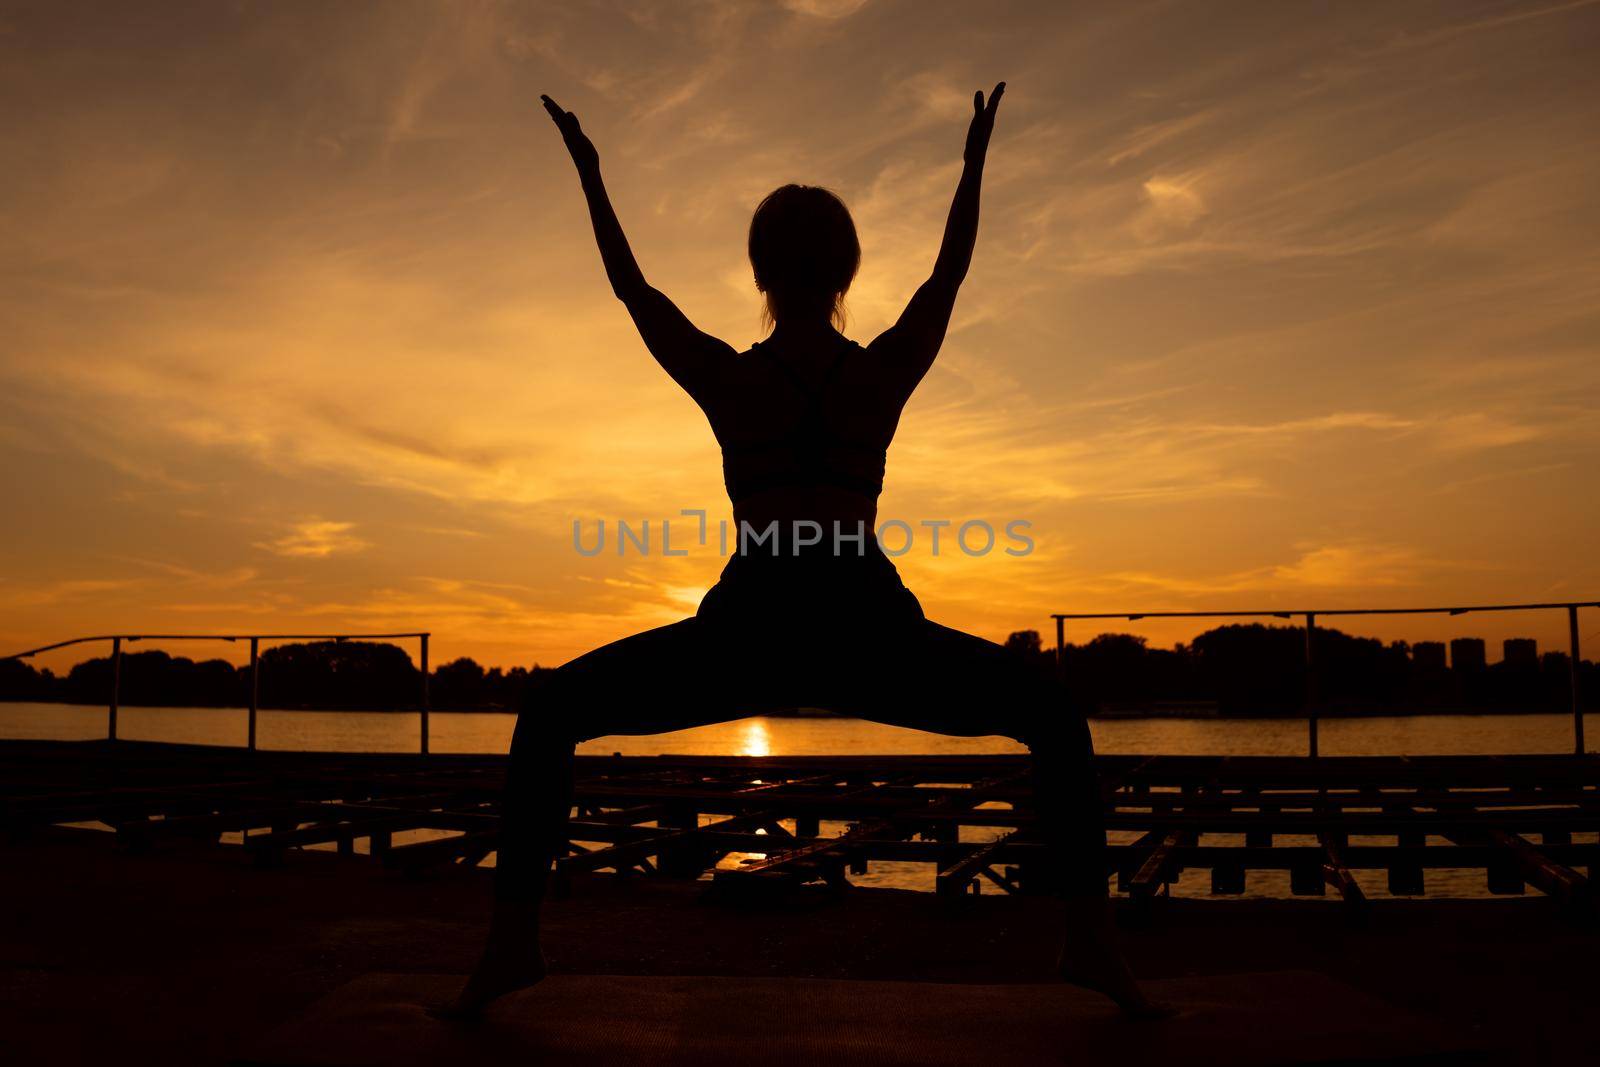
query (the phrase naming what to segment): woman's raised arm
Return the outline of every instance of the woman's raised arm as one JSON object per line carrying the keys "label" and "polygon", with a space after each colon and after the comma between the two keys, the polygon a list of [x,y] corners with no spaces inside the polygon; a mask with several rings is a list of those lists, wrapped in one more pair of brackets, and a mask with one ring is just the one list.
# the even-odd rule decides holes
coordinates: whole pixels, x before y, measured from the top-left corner
{"label": "woman's raised arm", "polygon": [[696,399],[723,363],[737,355],[730,345],[697,329],[669,299],[646,282],[611,204],[600,173],[598,153],[582,129],[576,115],[559,107],[549,96],[542,96],[544,106],[560,131],[580,177],[600,254],[614,294],[624,303],[649,351],[668,374]]}
{"label": "woman's raised arm", "polygon": [[930,278],[919,287],[897,322],[871,343],[868,350],[883,355],[902,377],[902,386],[908,397],[936,358],[948,327],[956,296],[969,268],[977,235],[982,174],[998,104],[1005,90],[1005,82],[997,83],[986,104],[981,90],[974,94],[974,113],[966,139],[963,171],[949,211],[942,244]]}

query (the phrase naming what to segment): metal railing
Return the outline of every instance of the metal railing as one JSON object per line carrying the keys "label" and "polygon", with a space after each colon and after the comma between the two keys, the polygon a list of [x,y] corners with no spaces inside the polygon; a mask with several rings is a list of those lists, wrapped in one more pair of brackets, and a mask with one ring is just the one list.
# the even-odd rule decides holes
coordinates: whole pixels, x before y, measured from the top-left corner
{"label": "metal railing", "polygon": [[1155,618],[1303,618],[1305,622],[1304,662],[1305,668],[1304,708],[1308,724],[1308,747],[1311,757],[1319,756],[1317,678],[1313,642],[1317,618],[1322,617],[1347,616],[1445,614],[1454,616],[1475,612],[1565,610],[1568,617],[1569,641],[1569,683],[1575,754],[1583,755],[1585,751],[1584,727],[1579,688],[1580,645],[1577,612],[1581,608],[1600,608],[1600,601],[1582,602],[1478,605],[1453,607],[1238,611],[1161,611],[1053,614],[1056,630],[1056,661],[1058,670],[1065,670],[1065,624],[1069,620],[1120,619],[1131,621]]}
{"label": "metal railing", "polygon": [[323,641],[420,639],[420,752],[427,755],[430,746],[429,649],[430,632],[407,632],[400,633],[304,634],[250,634],[244,635],[178,634],[104,635],[75,638],[4,656],[0,659],[26,659],[39,654],[80,644],[104,641],[111,641],[112,682],[108,710],[108,739],[116,741],[119,704],[122,649],[124,642],[155,641],[220,641],[232,643],[247,640],[250,644],[250,673],[248,712],[247,748],[253,750],[257,747],[257,719],[259,707],[260,645],[261,641]]}
{"label": "metal railing", "polygon": [[[1314,636],[1318,617],[1440,614],[1456,616],[1474,612],[1564,610],[1568,617],[1569,643],[1569,685],[1575,754],[1582,755],[1585,750],[1584,725],[1579,686],[1580,646],[1578,616],[1579,608],[1600,608],[1600,600],[1593,601],[1410,608],[1356,608],[1316,610],[1237,610],[1056,613],[1051,616],[1055,623],[1057,667],[1064,670],[1067,621],[1119,619],[1130,621],[1158,618],[1250,618],[1305,619],[1304,663],[1305,677],[1304,709],[1308,725],[1308,747],[1311,757],[1319,754],[1319,720]],[[250,641],[250,676],[247,748],[256,749],[259,702],[259,647],[261,641],[354,640],[397,640],[415,638],[420,642],[420,752],[428,754],[430,744],[429,663],[429,632],[398,633],[286,634],[227,635],[193,634],[99,635],[72,639],[0,657],[4,659],[23,659],[73,645],[104,641],[112,642],[112,684],[108,710],[108,739],[116,740],[122,647],[124,642],[153,641]]]}

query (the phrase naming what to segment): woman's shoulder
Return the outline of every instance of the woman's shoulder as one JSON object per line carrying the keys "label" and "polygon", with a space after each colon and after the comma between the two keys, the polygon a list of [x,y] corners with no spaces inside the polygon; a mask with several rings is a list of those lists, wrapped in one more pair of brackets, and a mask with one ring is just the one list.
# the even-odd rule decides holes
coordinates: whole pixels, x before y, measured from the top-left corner
{"label": "woman's shoulder", "polygon": [[842,377],[857,381],[876,378],[886,361],[881,356],[856,340],[838,334],[826,351],[814,349],[803,350],[791,345],[775,344],[770,337],[756,341],[729,361],[725,381],[730,384],[761,383],[779,379],[790,380],[798,375],[809,381],[814,378],[820,382]]}

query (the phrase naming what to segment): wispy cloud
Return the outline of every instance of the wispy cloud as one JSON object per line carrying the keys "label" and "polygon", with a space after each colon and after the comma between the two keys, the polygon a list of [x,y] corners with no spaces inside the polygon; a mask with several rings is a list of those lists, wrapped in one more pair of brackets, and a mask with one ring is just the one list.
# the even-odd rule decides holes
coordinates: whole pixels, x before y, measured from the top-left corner
{"label": "wispy cloud", "polygon": [[110,594],[125,592],[136,588],[141,584],[137,580],[116,578],[103,579],[87,578],[75,578],[34,582],[6,581],[0,584],[0,603],[10,609],[27,610],[63,604],[87,605],[92,608],[96,601]]}
{"label": "wispy cloud", "polygon": [[281,556],[292,557],[319,558],[362,551],[370,547],[370,543],[352,534],[355,523],[312,519],[307,519],[294,524],[290,531],[275,539],[256,543],[257,547]]}
{"label": "wispy cloud", "polygon": [[[1307,592],[1338,594],[1342,599],[1355,600],[1396,589],[1418,590],[1441,577],[1485,569],[1475,562],[1438,560],[1410,546],[1357,542],[1299,546],[1298,555],[1287,561],[1220,574],[1194,575],[1141,571],[1122,571],[1083,577],[1074,584],[1081,590],[1092,590],[1099,597],[1125,597],[1135,609],[1153,594],[1186,604],[1198,600],[1215,604],[1222,609],[1240,606],[1237,597],[1255,595],[1270,600],[1275,594]],[[1234,598],[1223,603],[1218,597]]]}
{"label": "wispy cloud", "polygon": [[842,19],[854,14],[864,6],[869,0],[783,0],[783,5],[790,10],[800,14],[825,19]]}

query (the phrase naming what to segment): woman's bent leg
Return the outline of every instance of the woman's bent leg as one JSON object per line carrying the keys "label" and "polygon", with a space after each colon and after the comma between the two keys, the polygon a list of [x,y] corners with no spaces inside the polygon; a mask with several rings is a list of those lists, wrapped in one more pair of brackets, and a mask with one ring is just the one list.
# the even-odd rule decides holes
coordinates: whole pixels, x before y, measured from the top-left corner
{"label": "woman's bent leg", "polygon": [[757,696],[738,683],[743,656],[733,655],[703,620],[693,618],[625,638],[585,654],[530,684],[519,709],[502,807],[495,885],[496,899],[536,902],[542,897],[550,865],[566,848],[566,825],[572,802],[574,749],[579,742],[607,735],[658,733],[724,721],[742,699],[754,701]]}
{"label": "woman's bent leg", "polygon": [[1031,753],[1030,777],[1040,838],[1051,847],[1046,878],[1065,903],[1069,928],[1058,966],[1064,978],[1108,995],[1135,1015],[1162,1014],[1143,996],[1115,944],[1108,913],[1108,868],[1101,796],[1094,768],[1093,748],[1086,721],[1053,671],[994,643],[927,621],[920,621],[876,643],[874,662],[862,661],[836,679],[838,708],[883,723],[962,736],[1001,735],[1026,743]]}
{"label": "woman's bent leg", "polygon": [[1005,735],[1030,747],[1030,780],[1040,838],[1053,846],[1049,880],[1054,891],[1075,896],[1105,896],[1108,876],[1102,804],[1095,772],[1092,743],[1086,722],[1053,672],[989,641],[932,622],[921,621],[901,632],[884,636],[875,644],[876,662],[845,673],[837,682],[840,709],[883,723],[959,736]]}
{"label": "woman's bent leg", "polygon": [[566,825],[572,805],[575,737],[557,717],[555,708],[543,708],[537,692],[529,692],[519,713],[510,753],[510,762],[501,803],[500,831],[493,882],[495,902],[536,907],[544,895],[549,867],[566,849]]}
{"label": "woman's bent leg", "polygon": [[545,970],[538,934],[538,913],[552,862],[565,852],[572,800],[574,748],[581,741],[610,734],[656,733],[720,721],[729,717],[743,693],[741,681],[748,658],[731,654],[703,621],[691,619],[617,641],[587,654],[531,682],[519,711],[502,805],[490,933],[482,960],[458,998],[440,1014],[472,1016],[494,998],[541,980]]}

